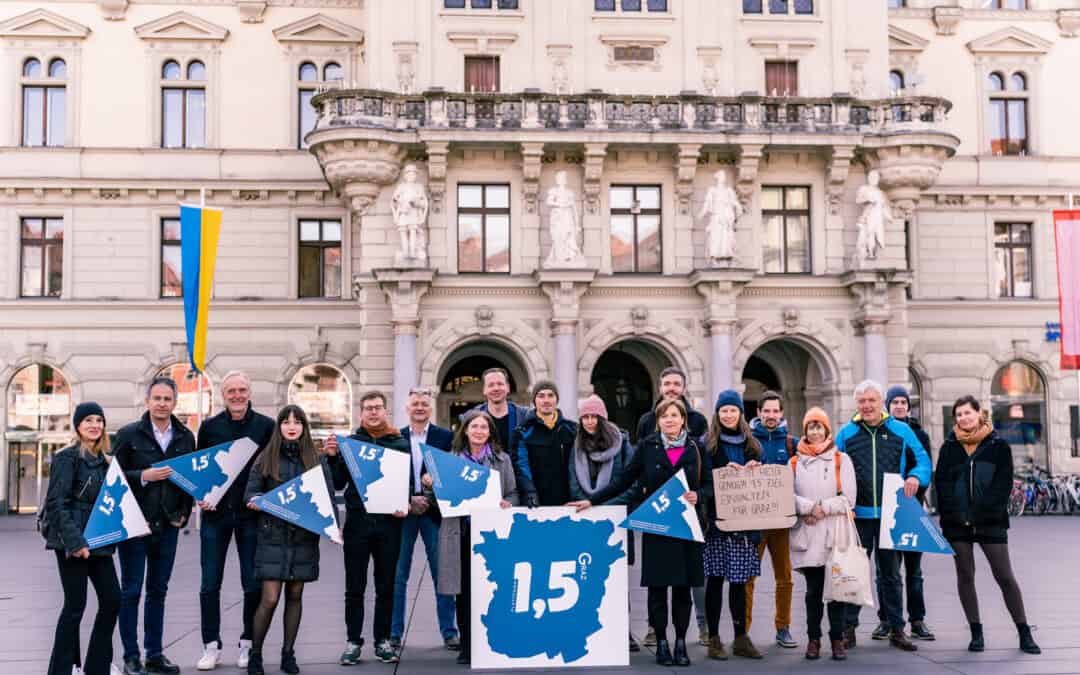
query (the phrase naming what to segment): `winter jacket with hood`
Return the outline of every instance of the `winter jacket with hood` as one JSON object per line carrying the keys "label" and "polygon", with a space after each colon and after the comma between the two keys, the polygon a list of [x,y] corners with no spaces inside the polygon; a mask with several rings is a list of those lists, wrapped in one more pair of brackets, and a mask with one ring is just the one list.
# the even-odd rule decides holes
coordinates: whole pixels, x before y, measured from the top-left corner
{"label": "winter jacket with hood", "polygon": [[837,449],[849,455],[854,466],[857,482],[857,499],[855,512],[856,518],[875,519],[881,518],[881,504],[883,492],[883,478],[885,473],[898,473],[903,478],[916,477],[921,487],[928,486],[931,478],[931,468],[929,456],[910,427],[883,412],[881,421],[875,426],[866,425],[858,413],[838,432],[835,442]]}
{"label": "winter jacket with hood", "polygon": [[759,461],[763,464],[770,464],[781,465],[786,464],[795,453],[799,440],[796,436],[789,435],[787,421],[782,419],[777,427],[770,431],[759,418],[754,418],[749,424],[752,434],[762,448],[762,455]]}
{"label": "winter jacket with hood", "polygon": [[[55,454],[52,461],[46,501],[46,508],[49,524],[46,548],[50,550],[60,550],[70,555],[89,546],[83,534],[106,476],[109,465],[105,457],[81,450],[77,443]],[[90,550],[91,556],[111,556],[116,550],[115,544]]]}
{"label": "winter jacket with hood", "polygon": [[994,536],[1002,536],[1009,526],[1008,505],[1013,479],[1013,455],[1009,444],[994,431],[979,443],[973,454],[969,456],[953,431],[940,449],[934,482],[943,533],[949,539],[963,532],[976,535],[983,531]]}
{"label": "winter jacket with hood", "polygon": [[[818,455],[799,454],[797,466],[793,467],[796,512],[799,518],[789,532],[790,551],[792,568],[820,567],[825,565],[830,551],[833,547],[838,518],[846,518],[856,503],[856,476],[852,461],[845,453],[839,453],[834,447]],[[811,513],[819,502],[827,517],[811,526],[805,523],[801,518]],[[836,476],[836,455],[840,456],[840,491],[838,495]]]}
{"label": "winter jacket with hood", "polygon": [[576,423],[568,419],[559,410],[557,420],[553,428],[549,428],[534,410],[530,410],[521,425],[511,432],[510,452],[514,465],[517,490],[527,505],[530,495],[535,498],[539,506],[560,506],[570,501],[569,480],[568,472],[571,465],[572,451],[577,431]]}

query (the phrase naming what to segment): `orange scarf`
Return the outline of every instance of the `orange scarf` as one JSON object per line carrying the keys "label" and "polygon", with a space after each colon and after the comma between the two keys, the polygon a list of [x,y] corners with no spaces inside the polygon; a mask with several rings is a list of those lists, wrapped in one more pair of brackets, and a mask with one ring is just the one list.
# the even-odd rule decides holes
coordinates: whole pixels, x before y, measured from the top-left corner
{"label": "orange scarf", "polygon": [[833,448],[834,444],[833,440],[831,436],[827,437],[825,441],[821,443],[815,444],[810,443],[805,436],[800,439],[797,449],[799,454],[810,456],[817,456]]}
{"label": "orange scarf", "polygon": [[379,439],[380,437],[399,434],[398,429],[391,424],[388,420],[384,420],[383,425],[377,428],[361,427],[374,439]]}
{"label": "orange scarf", "polygon": [[989,436],[993,429],[988,410],[981,411],[978,427],[971,431],[964,431],[958,426],[954,424],[954,433],[957,439],[962,445],[969,456],[973,454],[984,439]]}

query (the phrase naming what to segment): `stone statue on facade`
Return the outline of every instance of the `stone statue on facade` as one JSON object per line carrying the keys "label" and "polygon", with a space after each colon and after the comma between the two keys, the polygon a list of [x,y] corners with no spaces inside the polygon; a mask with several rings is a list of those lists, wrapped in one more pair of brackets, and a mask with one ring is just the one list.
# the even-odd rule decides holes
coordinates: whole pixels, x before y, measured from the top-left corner
{"label": "stone statue on facade", "polygon": [[418,181],[419,171],[415,165],[409,164],[402,170],[402,179],[395,188],[391,203],[392,218],[400,239],[400,247],[395,256],[395,267],[423,267],[426,263],[426,224],[429,208],[429,200],[425,186]]}
{"label": "stone statue on facade", "polygon": [[699,217],[703,219],[707,217],[708,249],[710,261],[714,263],[734,257],[736,244],[735,227],[736,221],[745,212],[734,189],[727,185],[726,172],[718,171],[714,174],[715,184],[708,189]]}
{"label": "stone statue on facade", "polygon": [[888,198],[879,187],[880,175],[878,171],[872,169],[867,176],[867,184],[859,187],[856,194],[856,204],[863,205],[856,224],[858,233],[856,248],[856,259],[860,265],[877,259],[885,244],[885,228],[892,220]]}
{"label": "stone statue on facade", "polygon": [[580,233],[576,193],[567,186],[567,173],[559,170],[556,174],[556,184],[546,192],[545,203],[549,208],[549,230],[551,238],[551,247],[549,255],[544,263],[545,268],[583,268],[586,264],[579,241]]}

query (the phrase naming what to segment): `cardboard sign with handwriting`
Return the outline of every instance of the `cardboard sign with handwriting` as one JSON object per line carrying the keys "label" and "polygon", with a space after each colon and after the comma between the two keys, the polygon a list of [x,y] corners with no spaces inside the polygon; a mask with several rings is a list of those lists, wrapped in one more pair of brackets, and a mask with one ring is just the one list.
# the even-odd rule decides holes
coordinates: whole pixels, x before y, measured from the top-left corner
{"label": "cardboard sign with handwriting", "polygon": [[787,465],[762,465],[749,469],[722,468],[713,470],[713,476],[717,516],[716,525],[722,531],[733,531],[783,529],[792,527],[796,521],[794,494],[794,474]]}

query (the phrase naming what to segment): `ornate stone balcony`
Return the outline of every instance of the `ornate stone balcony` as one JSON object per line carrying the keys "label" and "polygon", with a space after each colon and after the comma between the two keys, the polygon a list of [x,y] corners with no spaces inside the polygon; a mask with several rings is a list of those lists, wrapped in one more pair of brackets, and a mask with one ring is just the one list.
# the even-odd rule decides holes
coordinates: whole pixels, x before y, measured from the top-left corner
{"label": "ornate stone balcony", "polygon": [[413,96],[371,89],[326,89],[313,99],[319,115],[315,132],[338,128],[366,128],[401,131],[416,130],[504,130],[518,134],[524,130],[580,130],[616,132],[667,131],[691,131],[745,133],[788,133],[811,132],[869,134],[902,131],[940,130],[952,105],[948,100],[927,96],[911,96],[866,100],[838,94],[828,98],[796,97],[768,97],[750,93],[735,97],[708,96],[691,93],[674,96],[615,95],[596,91],[578,95],[558,95],[529,90],[522,93],[452,93],[437,89]]}

